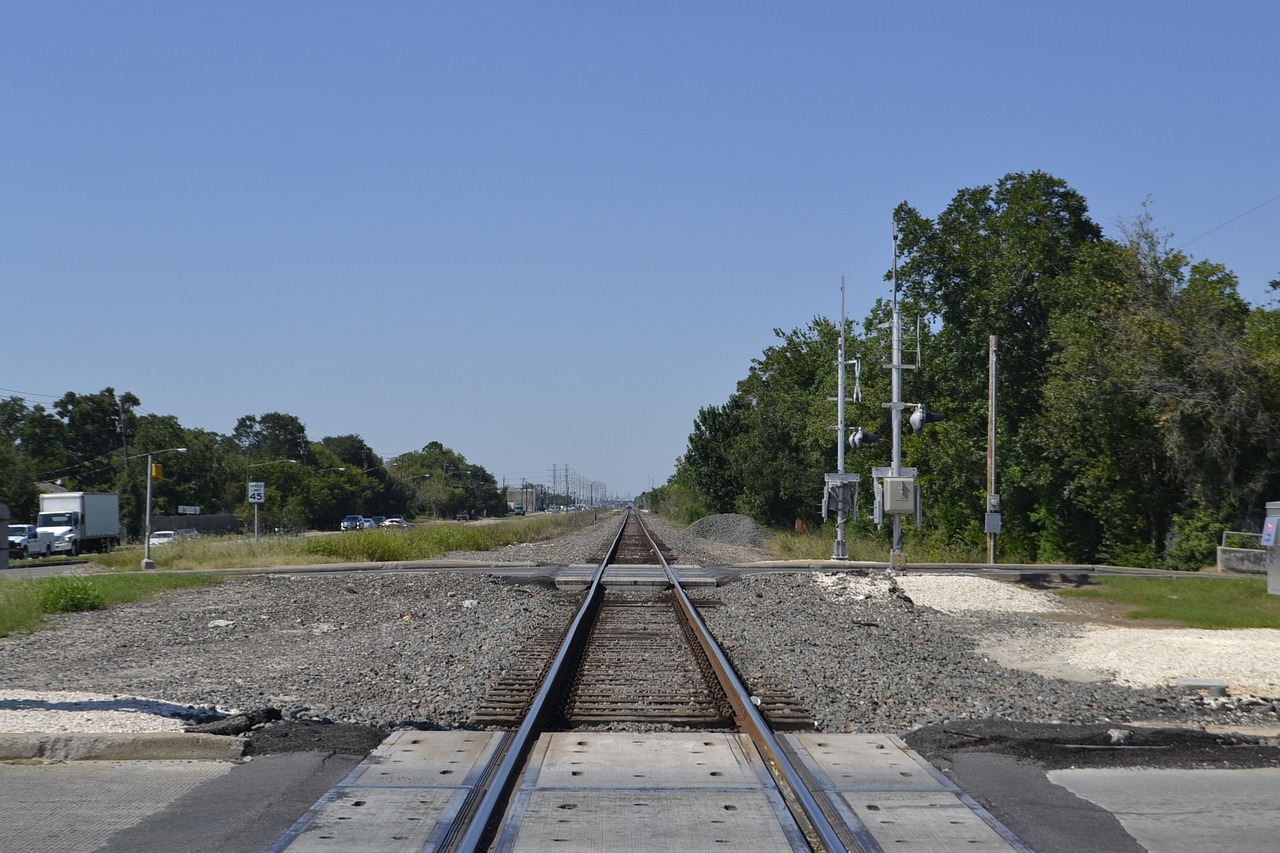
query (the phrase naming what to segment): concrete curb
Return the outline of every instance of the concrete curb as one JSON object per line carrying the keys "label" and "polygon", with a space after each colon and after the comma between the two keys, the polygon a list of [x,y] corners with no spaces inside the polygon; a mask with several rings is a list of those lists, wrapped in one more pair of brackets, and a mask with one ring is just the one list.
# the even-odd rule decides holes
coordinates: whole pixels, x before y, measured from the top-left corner
{"label": "concrete curb", "polygon": [[0,733],[0,761],[66,762],[71,761],[188,760],[239,761],[243,756],[246,741],[242,738],[195,733],[171,732],[145,732],[141,733]]}

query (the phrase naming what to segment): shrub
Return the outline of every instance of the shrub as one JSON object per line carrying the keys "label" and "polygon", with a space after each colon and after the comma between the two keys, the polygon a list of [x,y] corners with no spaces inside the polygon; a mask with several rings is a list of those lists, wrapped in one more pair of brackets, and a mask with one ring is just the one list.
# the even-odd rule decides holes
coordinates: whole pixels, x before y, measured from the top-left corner
{"label": "shrub", "polygon": [[101,589],[89,578],[71,575],[64,575],[44,578],[38,582],[39,601],[45,613],[68,613],[100,609],[106,606],[106,599]]}

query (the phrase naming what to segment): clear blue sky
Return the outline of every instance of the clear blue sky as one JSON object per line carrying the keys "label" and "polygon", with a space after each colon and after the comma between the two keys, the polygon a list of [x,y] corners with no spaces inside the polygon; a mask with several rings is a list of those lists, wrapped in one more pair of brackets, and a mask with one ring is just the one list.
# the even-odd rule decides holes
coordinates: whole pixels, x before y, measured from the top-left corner
{"label": "clear blue sky", "polygon": [[1269,303],[1268,280],[1280,277],[1280,78],[1275,61],[1280,9],[1274,2],[644,2],[0,2],[0,272],[5,298],[0,394],[48,404],[66,392],[133,391],[146,411],[175,416],[185,425],[229,434],[239,416],[277,411],[299,416],[313,439],[355,432],[386,457],[440,441],[501,477],[547,482],[555,464],[626,496],[667,480],[701,406],[722,403],[780,329],[839,314],[839,278],[847,277],[849,315],[857,320],[886,289],[891,211],[901,200],[934,217],[961,188],[991,184],[1010,171],[1047,170],[1081,192],[1108,234],[1151,198],[1154,221],[1192,254],[1232,268],[1251,304]]}

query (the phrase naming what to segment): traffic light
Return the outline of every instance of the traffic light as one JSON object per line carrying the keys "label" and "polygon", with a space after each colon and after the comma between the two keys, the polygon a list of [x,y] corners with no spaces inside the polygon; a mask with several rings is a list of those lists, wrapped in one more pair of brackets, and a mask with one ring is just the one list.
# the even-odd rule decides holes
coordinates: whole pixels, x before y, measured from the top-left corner
{"label": "traffic light", "polygon": [[164,478],[164,469],[161,463],[157,462],[152,462],[151,469],[151,478],[154,480],[159,480]]}
{"label": "traffic light", "polygon": [[918,404],[909,419],[909,423],[914,433],[920,434],[928,424],[946,420],[946,415],[935,412],[929,412],[924,404]]}
{"label": "traffic light", "polygon": [[861,426],[855,428],[854,432],[849,436],[849,444],[854,450],[862,448],[864,444],[868,444],[879,440],[881,436],[865,432]]}

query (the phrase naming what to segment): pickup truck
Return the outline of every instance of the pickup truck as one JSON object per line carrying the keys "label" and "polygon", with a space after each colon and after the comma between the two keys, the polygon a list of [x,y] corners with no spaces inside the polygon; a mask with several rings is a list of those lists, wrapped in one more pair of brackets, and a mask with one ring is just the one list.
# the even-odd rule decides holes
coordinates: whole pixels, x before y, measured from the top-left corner
{"label": "pickup truck", "polygon": [[51,555],[53,551],[53,535],[46,531],[39,531],[35,525],[25,524],[10,524],[8,528],[9,532],[9,546],[11,559],[25,559],[33,557],[42,557]]}

